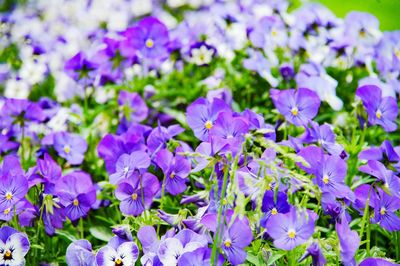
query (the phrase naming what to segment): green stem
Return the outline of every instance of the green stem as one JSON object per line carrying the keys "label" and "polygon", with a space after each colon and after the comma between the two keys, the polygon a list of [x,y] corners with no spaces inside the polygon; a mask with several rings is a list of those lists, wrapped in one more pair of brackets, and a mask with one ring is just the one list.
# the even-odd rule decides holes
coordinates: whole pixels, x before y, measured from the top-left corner
{"label": "green stem", "polygon": [[80,229],[80,238],[83,239],[84,239],[84,231],[83,220],[81,216],[79,223]]}
{"label": "green stem", "polygon": [[[162,186],[161,194],[160,203],[160,210],[163,210],[163,201],[165,193],[165,188],[166,178],[167,178],[165,174],[163,179]],[[157,228],[157,235],[159,235],[160,225],[162,224],[158,223]]]}
{"label": "green stem", "polygon": [[212,250],[211,259],[213,265],[216,265],[217,252],[217,248],[219,245],[220,230],[222,213],[223,209],[223,200],[225,199],[225,195],[226,191],[229,169],[228,165],[225,165],[224,169],[223,184],[221,194],[219,209],[218,208],[217,225],[218,225],[214,238]]}

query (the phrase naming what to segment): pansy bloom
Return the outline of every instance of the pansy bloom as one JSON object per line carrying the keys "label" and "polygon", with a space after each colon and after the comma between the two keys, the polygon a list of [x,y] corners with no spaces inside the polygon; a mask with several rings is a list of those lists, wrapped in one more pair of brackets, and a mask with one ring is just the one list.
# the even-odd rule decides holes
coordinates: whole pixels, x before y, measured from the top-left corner
{"label": "pansy bloom", "polygon": [[84,138],[79,135],[71,133],[65,132],[59,132],[54,134],[53,139],[54,137],[54,147],[60,157],[65,158],[69,164],[76,165],[82,163],[83,159],[84,159],[84,155],[87,149],[87,144]]}
{"label": "pansy bloom", "polygon": [[378,124],[382,126],[385,131],[390,132],[396,130],[397,126],[395,122],[398,114],[398,109],[397,104],[395,98],[389,96],[385,97],[382,97],[382,92],[380,88],[374,85],[365,85],[357,88],[356,94],[362,101],[364,107],[368,115],[368,123],[372,125]]}
{"label": "pansy bloom", "polygon": [[3,226],[0,230],[0,265],[10,266],[15,265],[25,265],[25,258],[24,258],[28,251],[30,247],[30,243],[27,236],[24,234],[19,232],[13,228],[8,226]]}
{"label": "pansy bloom", "polygon": [[273,94],[272,98],[275,105],[279,112],[284,115],[287,121],[297,126],[306,125],[310,121],[317,115],[319,108],[320,104],[320,100],[318,96],[315,92],[310,90],[306,88],[300,88],[296,90],[292,89],[281,91],[276,90],[271,92]]}

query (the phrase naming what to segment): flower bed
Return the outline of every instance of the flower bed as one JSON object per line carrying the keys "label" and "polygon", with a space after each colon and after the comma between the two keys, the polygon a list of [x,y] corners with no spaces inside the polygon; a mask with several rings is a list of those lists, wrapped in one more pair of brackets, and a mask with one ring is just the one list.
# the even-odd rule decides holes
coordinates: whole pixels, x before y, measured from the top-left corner
{"label": "flower bed", "polygon": [[400,91],[400,32],[380,32],[377,18],[367,13],[352,12],[341,20],[320,4],[307,4],[293,11],[286,1],[138,1],[71,1],[55,0],[10,4],[8,12],[2,17],[0,48],[0,104],[0,152],[2,164],[0,171],[0,265],[155,265],[397,265],[400,260],[400,179],[400,152],[398,128],[398,95]]}

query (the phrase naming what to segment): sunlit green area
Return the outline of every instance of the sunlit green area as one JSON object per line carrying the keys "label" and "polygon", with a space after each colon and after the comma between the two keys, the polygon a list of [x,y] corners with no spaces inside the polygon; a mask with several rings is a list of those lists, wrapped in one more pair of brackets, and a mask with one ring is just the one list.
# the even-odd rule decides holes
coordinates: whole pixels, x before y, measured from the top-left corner
{"label": "sunlit green area", "polygon": [[351,11],[359,11],[368,12],[374,15],[379,19],[382,30],[395,30],[400,29],[400,0],[318,0],[317,2],[323,3],[325,5],[334,12],[337,16],[341,17],[345,17],[346,14]]}

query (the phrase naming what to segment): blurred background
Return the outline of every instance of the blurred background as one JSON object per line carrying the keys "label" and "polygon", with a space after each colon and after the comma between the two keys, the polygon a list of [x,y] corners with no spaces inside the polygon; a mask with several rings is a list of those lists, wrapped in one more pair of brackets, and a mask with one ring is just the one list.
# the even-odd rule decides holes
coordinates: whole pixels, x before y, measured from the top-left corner
{"label": "blurred background", "polygon": [[319,2],[325,5],[330,9],[338,16],[343,18],[348,12],[353,11],[361,11],[368,12],[374,15],[378,18],[380,22],[380,26],[381,30],[395,30],[400,29],[400,0],[315,0],[311,2]]}

